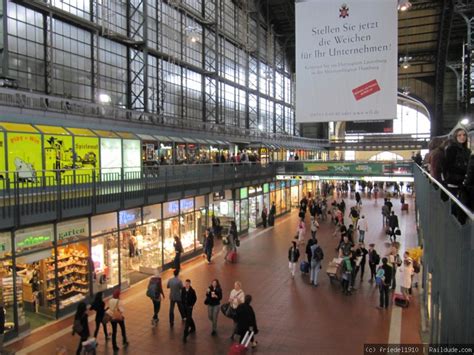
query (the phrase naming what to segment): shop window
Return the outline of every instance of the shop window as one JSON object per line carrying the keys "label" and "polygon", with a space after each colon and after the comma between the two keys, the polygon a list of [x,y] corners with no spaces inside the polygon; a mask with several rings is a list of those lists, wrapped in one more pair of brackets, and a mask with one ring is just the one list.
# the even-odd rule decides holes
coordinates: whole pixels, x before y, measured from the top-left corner
{"label": "shop window", "polygon": [[245,231],[248,230],[249,226],[249,203],[248,199],[244,199],[246,200],[241,200],[240,205],[241,203],[240,217],[241,231]]}
{"label": "shop window", "polygon": [[[5,334],[13,330],[15,325],[14,322],[14,284],[15,284],[13,275],[11,235],[10,233],[0,233],[0,300],[4,306],[5,318]],[[16,288],[18,304],[23,306],[22,279],[20,278],[16,278]],[[25,323],[25,316],[23,311],[23,307],[18,307],[19,318]]]}
{"label": "shop window", "polygon": [[115,287],[119,284],[119,273],[118,250],[118,237],[117,233],[113,233],[92,239],[91,254],[93,273],[93,291],[94,293]]}
{"label": "shop window", "polygon": [[185,253],[194,252],[194,237],[195,237],[194,233],[195,229],[194,218],[194,213],[192,212],[180,216],[181,241],[183,248]]}
{"label": "shop window", "polygon": [[[174,242],[174,236],[179,236],[179,217],[174,217],[164,221],[164,241],[163,245],[164,263],[168,263],[172,261],[175,255],[175,252],[173,244]],[[184,249],[184,244],[183,247]]]}

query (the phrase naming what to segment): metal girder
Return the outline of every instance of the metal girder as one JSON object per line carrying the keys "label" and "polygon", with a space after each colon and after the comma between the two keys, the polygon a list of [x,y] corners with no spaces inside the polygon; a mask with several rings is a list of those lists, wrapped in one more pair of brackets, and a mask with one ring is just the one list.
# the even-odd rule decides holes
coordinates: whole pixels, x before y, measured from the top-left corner
{"label": "metal girder", "polygon": [[207,1],[203,1],[203,11],[205,19],[210,23],[216,24],[211,28],[203,27],[203,60],[204,70],[213,74],[204,76],[203,81],[203,100],[203,121],[208,122],[219,123],[219,114],[218,109],[219,101],[218,97],[219,93],[219,83],[217,79],[219,65],[218,50],[219,32],[217,23],[218,19],[218,0],[211,0]]}
{"label": "metal girder", "polygon": [[147,20],[148,16],[147,11],[148,8],[146,0],[128,0],[127,7],[127,37],[133,40],[136,45],[128,47],[128,58],[129,88],[128,92],[129,108],[139,111],[147,112],[148,108],[148,72],[148,55],[146,47],[147,39]]}
{"label": "metal girder", "polygon": [[2,61],[1,70],[1,77],[3,78],[8,77],[9,73],[9,66],[8,53],[9,55],[8,46],[8,37],[7,14],[7,0],[0,0],[0,27],[2,31],[0,35],[0,57]]}
{"label": "metal girder", "polygon": [[439,27],[439,38],[437,50],[436,73],[434,105],[434,116],[431,122],[431,132],[432,136],[438,136],[443,134],[443,127],[442,123],[443,119],[444,82],[447,60],[448,48],[452,22],[454,13],[454,6],[452,0],[443,0],[441,21]]}

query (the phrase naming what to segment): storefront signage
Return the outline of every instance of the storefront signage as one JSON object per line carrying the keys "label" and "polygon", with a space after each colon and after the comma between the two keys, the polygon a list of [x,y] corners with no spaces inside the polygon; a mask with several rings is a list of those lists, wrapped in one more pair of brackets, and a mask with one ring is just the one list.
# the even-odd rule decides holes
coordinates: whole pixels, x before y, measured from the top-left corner
{"label": "storefront signage", "polygon": [[224,200],[225,198],[225,193],[224,191],[220,191],[218,192],[214,192],[213,195],[213,201],[217,201]]}
{"label": "storefront signage", "polygon": [[262,193],[263,190],[261,186],[256,186],[254,187],[249,187],[248,191],[248,195],[251,196],[255,196]]}
{"label": "storefront signage", "polygon": [[317,173],[318,176],[348,175],[361,176],[399,175],[412,176],[412,163],[402,162],[386,163],[380,162],[358,163],[350,163],[344,162],[340,163],[336,162],[329,162],[325,163],[321,162],[322,163],[304,163],[304,169],[305,173]]}
{"label": "storefront signage", "polygon": [[15,247],[18,252],[33,249],[37,249],[43,247],[51,246],[53,239],[53,230],[52,226],[45,228],[31,228],[15,232]]}
{"label": "storefront signage", "polygon": [[89,232],[88,229],[88,224],[86,220],[75,222],[69,223],[59,224],[57,228],[57,242],[63,242],[71,239],[75,239],[83,237],[87,237]]}
{"label": "storefront signage", "polygon": [[244,199],[248,198],[248,188],[241,188],[240,191],[240,199]]}
{"label": "storefront signage", "polygon": [[277,175],[276,178],[278,180],[319,180],[319,176],[311,175],[304,175],[300,176],[292,175]]}
{"label": "storefront signage", "polygon": [[192,198],[188,199],[186,199],[180,200],[180,206],[181,212],[188,212],[194,210],[194,199]]}
{"label": "storefront signage", "polygon": [[[92,172],[93,169],[100,169],[99,156],[99,139],[95,137],[87,137],[75,136],[74,139],[75,168],[85,170]],[[83,172],[80,173],[83,174]]]}
{"label": "storefront signage", "polygon": [[264,193],[268,193],[269,191],[269,185],[270,184],[267,183],[263,184],[263,191]]}
{"label": "storefront signage", "polygon": [[179,202],[177,201],[174,201],[166,203],[167,209],[167,215],[169,216],[173,215],[177,215],[179,212]]}
{"label": "storefront signage", "polygon": [[133,209],[119,212],[119,221],[120,227],[125,227],[129,225],[134,223],[141,222],[141,209],[137,208],[139,209]]}
{"label": "storefront signage", "polygon": [[34,183],[38,182],[37,172],[43,170],[42,157],[42,147],[41,136],[38,134],[12,133],[7,133],[8,143],[8,171],[18,173],[18,178],[20,182],[25,182]]}

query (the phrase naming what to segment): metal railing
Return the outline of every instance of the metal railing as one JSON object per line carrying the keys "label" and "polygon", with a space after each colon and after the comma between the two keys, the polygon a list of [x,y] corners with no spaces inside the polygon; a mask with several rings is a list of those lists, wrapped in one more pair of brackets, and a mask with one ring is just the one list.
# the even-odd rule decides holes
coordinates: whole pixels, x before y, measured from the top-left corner
{"label": "metal railing", "polygon": [[132,122],[151,125],[173,129],[204,132],[210,139],[212,135],[219,137],[238,137],[254,141],[269,140],[278,143],[297,143],[308,148],[323,147],[328,146],[328,140],[320,139],[313,139],[294,136],[286,134],[267,132],[256,129],[249,129],[221,124],[177,117],[173,116],[154,113],[150,113],[122,108],[116,106],[99,104],[60,97],[5,88],[0,88],[0,105],[15,107],[22,109],[35,110],[39,110],[45,112],[61,113],[67,115],[76,115],[108,119],[119,121]]}
{"label": "metal railing", "polygon": [[423,246],[423,272],[425,305],[430,305],[427,313],[430,315],[428,322],[430,330],[430,343],[459,344],[472,343],[473,339],[472,332],[474,328],[474,304],[472,300],[474,289],[474,214],[441,184],[420,167],[416,167],[414,171],[416,192],[416,202],[419,231]]}
{"label": "metal railing", "polygon": [[234,188],[271,181],[275,176],[275,165],[249,164],[218,164],[176,165],[142,168],[125,168],[94,170],[56,171],[40,171],[33,175],[26,175],[19,173],[0,173],[4,178],[0,180],[0,229],[24,226],[44,222],[129,208]]}

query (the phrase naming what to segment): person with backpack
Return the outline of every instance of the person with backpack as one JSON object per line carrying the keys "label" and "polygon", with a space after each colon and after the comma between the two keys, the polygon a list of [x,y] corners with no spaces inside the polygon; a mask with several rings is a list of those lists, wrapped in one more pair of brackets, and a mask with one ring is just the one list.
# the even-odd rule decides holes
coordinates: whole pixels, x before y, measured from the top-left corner
{"label": "person with backpack", "polygon": [[295,241],[292,241],[292,245],[289,250],[288,253],[289,267],[291,275],[294,279],[296,266],[300,256],[300,254],[299,250]]}
{"label": "person with backpack", "polygon": [[222,299],[222,289],[218,280],[214,279],[211,284],[208,288],[206,293],[205,304],[208,308],[208,317],[212,324],[212,330],[211,335],[214,336],[217,334],[217,323],[220,306],[220,302]]}
{"label": "person with backpack", "polygon": [[124,309],[120,301],[120,289],[115,289],[113,293],[113,297],[109,300],[108,304],[109,308],[107,314],[111,317],[112,333],[112,339],[113,349],[115,353],[119,350],[116,339],[117,337],[117,326],[119,325],[121,330],[122,338],[122,342],[125,347],[129,345],[128,344],[125,326],[123,312],[124,314]]}
{"label": "person with backpack", "polygon": [[379,286],[379,290],[380,294],[379,304],[378,308],[381,309],[385,308],[386,309],[388,308],[389,300],[389,289],[392,282],[392,278],[393,276],[392,271],[392,267],[388,264],[388,260],[385,256],[382,260],[382,265],[377,272],[376,281]]}
{"label": "person with backpack", "polygon": [[95,321],[96,325],[96,327],[94,332],[94,336],[96,339],[99,332],[101,324],[102,326],[104,331],[105,339],[108,340],[109,338],[107,330],[107,326],[105,322],[103,322],[106,310],[105,303],[103,300],[103,294],[102,292],[98,292],[95,297],[93,302],[90,307],[90,310],[94,310],[96,313]]}
{"label": "person with backpack", "polygon": [[373,282],[376,275],[376,269],[378,265],[380,262],[380,257],[374,247],[376,245],[372,242],[369,246],[368,254],[369,258],[369,267],[371,272],[371,276],[369,281],[367,282],[371,283]]}
{"label": "person with backpack", "polygon": [[74,318],[73,328],[72,335],[79,334],[80,338],[77,350],[75,355],[80,355],[82,351],[82,343],[86,341],[90,334],[88,322],[87,306],[85,302],[80,302],[77,307],[77,309]]}
{"label": "person with backpack", "polygon": [[318,285],[318,275],[319,271],[321,268],[321,263],[324,257],[324,254],[322,249],[318,244],[318,243],[317,239],[314,239],[314,244],[310,247],[311,251],[311,257],[312,255],[310,266],[311,266],[310,273],[310,283],[315,286],[317,287]]}
{"label": "person with backpack", "polygon": [[342,261],[341,264],[341,281],[343,294],[347,295],[351,295],[350,286],[350,284],[354,267],[353,262],[351,256],[352,256],[352,252],[351,251],[348,255],[344,256]]}
{"label": "person with backpack", "polygon": [[151,325],[156,326],[159,320],[158,315],[161,305],[161,300],[165,298],[162,285],[162,280],[159,276],[157,270],[154,276],[150,278],[147,289],[146,296],[150,298],[153,304],[153,316],[151,321]]}

